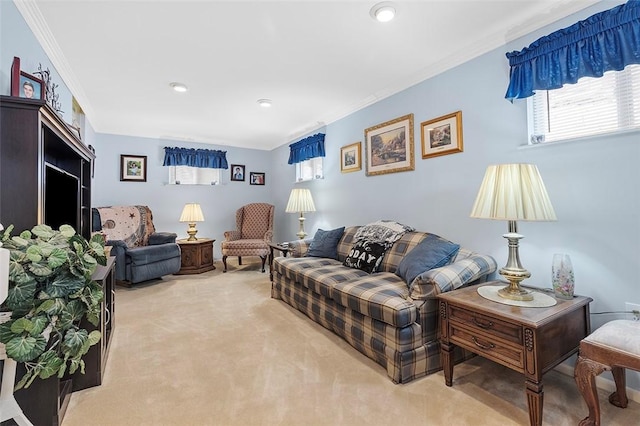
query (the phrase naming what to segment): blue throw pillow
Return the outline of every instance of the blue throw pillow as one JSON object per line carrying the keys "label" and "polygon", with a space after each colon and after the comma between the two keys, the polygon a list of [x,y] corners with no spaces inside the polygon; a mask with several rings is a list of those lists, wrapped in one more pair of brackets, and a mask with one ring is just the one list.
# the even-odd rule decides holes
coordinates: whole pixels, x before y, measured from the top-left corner
{"label": "blue throw pillow", "polygon": [[318,229],[308,249],[306,256],[313,257],[321,257],[337,259],[337,246],[344,232],[345,227],[339,228],[327,231],[320,229]]}
{"label": "blue throw pillow", "polygon": [[433,234],[429,235],[401,259],[396,271],[396,275],[403,278],[409,286],[418,275],[429,270],[447,265],[457,253],[460,247],[458,244],[453,243]]}

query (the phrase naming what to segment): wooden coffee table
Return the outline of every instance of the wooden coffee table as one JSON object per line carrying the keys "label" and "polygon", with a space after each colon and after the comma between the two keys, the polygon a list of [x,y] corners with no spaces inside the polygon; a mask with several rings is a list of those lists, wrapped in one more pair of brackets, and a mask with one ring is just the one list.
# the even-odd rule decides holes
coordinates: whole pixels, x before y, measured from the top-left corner
{"label": "wooden coffee table", "polygon": [[[529,410],[530,425],[542,425],[543,399],[542,375],[578,351],[579,342],[590,333],[589,305],[591,298],[576,295],[572,300],[557,300],[556,306],[541,308],[512,306],[485,299],[477,293],[478,285],[467,288],[440,294],[440,310],[441,353],[446,386],[452,386],[453,370],[452,353],[455,346],[464,348],[481,356],[524,374],[526,392]],[[491,282],[484,285],[507,285],[501,282]]]}

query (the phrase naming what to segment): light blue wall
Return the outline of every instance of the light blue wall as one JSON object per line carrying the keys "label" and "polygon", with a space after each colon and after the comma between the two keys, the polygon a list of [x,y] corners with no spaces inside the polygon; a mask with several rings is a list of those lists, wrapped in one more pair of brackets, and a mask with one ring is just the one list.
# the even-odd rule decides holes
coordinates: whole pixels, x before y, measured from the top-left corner
{"label": "light blue wall", "polygon": [[[214,245],[216,259],[221,257],[219,242],[222,241],[224,231],[235,229],[235,212],[240,206],[252,202],[271,202],[272,196],[270,152],[218,145],[190,143],[177,141],[103,134],[96,134],[96,158],[92,200],[94,206],[142,204],[149,206],[153,213],[156,230],[177,233],[180,238],[186,238],[187,224],[178,222],[184,203],[194,202],[201,204],[206,221],[197,224],[198,236],[217,239]],[[246,166],[246,178],[244,182],[230,181],[230,170],[222,170],[222,184],[213,186],[201,185],[168,185],[168,168],[162,166],[164,155],[164,147],[174,147],[216,149],[227,151],[228,164],[241,164]],[[147,182],[120,182],[120,156],[122,155],[147,155]],[[266,174],[265,185],[249,185],[249,172],[262,172]]]}
{"label": "light blue wall", "polygon": [[[311,188],[318,212],[307,214],[306,229],[311,236],[320,227],[327,229],[344,225],[361,224],[383,218],[396,220],[445,237],[477,251],[493,255],[501,266],[506,262],[507,246],[501,235],[506,232],[506,222],[470,219],[469,214],[486,167],[495,163],[526,162],[536,164],[540,170],[559,221],[519,223],[519,231],[526,236],[521,242],[522,264],[532,272],[531,284],[549,288],[552,255],[558,252],[570,254],[575,269],[577,292],[593,298],[592,312],[623,311],[625,301],[640,303],[638,280],[640,273],[640,178],[638,133],[544,146],[526,147],[526,102],[509,103],[504,98],[508,80],[508,65],[504,52],[523,48],[539,37],[613,6],[614,2],[604,2],[372,105],[326,127],[325,180],[295,184],[295,167],[287,165],[288,143],[270,152],[151,139],[90,133],[97,155],[93,197],[94,205],[146,203],[152,208],[158,230],[175,231],[184,237],[185,225],[177,221],[185,202],[201,202],[207,221],[198,225],[199,235],[221,239],[222,231],[233,228],[233,213],[238,206],[253,201],[270,201],[276,205],[275,233],[278,241],[294,239],[298,226],[297,215],[284,213],[290,190],[296,186]],[[364,140],[364,129],[410,113],[414,113],[415,171],[367,177],[364,171],[340,174],[339,151],[342,146]],[[225,180],[225,184],[215,187],[188,187],[166,186],[166,173],[161,166],[164,146],[202,147],[227,150],[229,163],[247,164],[247,171],[267,172],[266,186],[260,187]],[[46,64],[47,59],[11,2],[1,2],[0,93],[8,94],[9,71],[13,55]],[[422,160],[421,156],[420,123],[461,109],[463,118],[464,152]],[[145,183],[119,182],[119,154],[148,155],[149,181]],[[593,328],[622,315],[592,315]],[[640,375],[628,372],[628,385],[640,390]]]}

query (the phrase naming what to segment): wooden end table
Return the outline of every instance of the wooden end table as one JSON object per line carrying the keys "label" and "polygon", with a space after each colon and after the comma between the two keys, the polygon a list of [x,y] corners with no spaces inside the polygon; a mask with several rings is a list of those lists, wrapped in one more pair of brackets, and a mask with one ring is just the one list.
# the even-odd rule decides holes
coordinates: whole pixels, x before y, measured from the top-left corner
{"label": "wooden end table", "polygon": [[268,261],[270,272],[270,281],[273,281],[273,269],[274,251],[276,250],[280,251],[283,255],[285,258],[288,254],[290,250],[288,246],[286,247],[281,245],[277,243],[268,243],[268,244],[270,248],[270,252]]}
{"label": "wooden end table", "polygon": [[214,265],[213,248],[214,239],[203,238],[199,238],[194,241],[189,241],[186,239],[180,239],[175,242],[180,246],[181,252],[181,268],[175,275],[188,274],[198,274],[216,269]]}
{"label": "wooden end table", "polygon": [[[542,425],[543,399],[542,375],[578,351],[580,341],[590,333],[589,305],[591,298],[576,295],[572,300],[557,300],[557,304],[551,307],[541,308],[512,306],[485,299],[477,293],[478,285],[437,295],[440,300],[439,312],[441,339],[441,353],[446,386],[452,386],[453,370],[452,354],[454,346],[458,346],[524,374],[529,413],[530,425],[538,426]],[[502,282],[490,282],[483,285],[507,285]]]}

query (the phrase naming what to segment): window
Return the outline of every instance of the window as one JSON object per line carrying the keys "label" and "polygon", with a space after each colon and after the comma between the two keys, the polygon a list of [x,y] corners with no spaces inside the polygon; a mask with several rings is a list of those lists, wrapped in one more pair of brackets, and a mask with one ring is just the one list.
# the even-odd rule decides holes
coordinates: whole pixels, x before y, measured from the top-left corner
{"label": "window", "polygon": [[599,78],[583,77],[575,84],[566,85],[559,89],[544,91],[537,91],[529,103],[530,131],[530,144],[550,142],[640,129],[640,65],[629,65],[622,71],[609,71]]}
{"label": "window", "polygon": [[323,179],[323,157],[317,157],[297,163],[296,164],[296,182],[306,181],[310,180],[319,179]]}
{"label": "window", "polygon": [[220,169],[219,169],[185,166],[168,166],[169,170],[169,184],[192,185],[216,185],[220,183]]}

